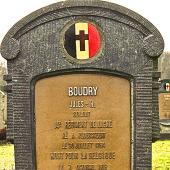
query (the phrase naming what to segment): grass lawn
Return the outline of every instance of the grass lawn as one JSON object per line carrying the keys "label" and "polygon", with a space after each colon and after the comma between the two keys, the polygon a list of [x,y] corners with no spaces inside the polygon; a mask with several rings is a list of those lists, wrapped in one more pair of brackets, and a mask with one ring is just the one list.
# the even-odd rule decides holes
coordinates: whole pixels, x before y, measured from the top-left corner
{"label": "grass lawn", "polygon": [[0,170],[14,170],[14,146],[11,144],[1,144],[0,142]]}
{"label": "grass lawn", "polygon": [[153,144],[153,155],[152,160],[153,164],[152,168],[153,166],[152,170],[170,170],[170,140],[168,141],[159,141]]}
{"label": "grass lawn", "polygon": [[[153,144],[153,158],[152,163],[153,161],[153,166],[152,170],[170,170],[170,141],[159,141]],[[0,170],[14,170],[14,148],[12,144],[0,144]]]}

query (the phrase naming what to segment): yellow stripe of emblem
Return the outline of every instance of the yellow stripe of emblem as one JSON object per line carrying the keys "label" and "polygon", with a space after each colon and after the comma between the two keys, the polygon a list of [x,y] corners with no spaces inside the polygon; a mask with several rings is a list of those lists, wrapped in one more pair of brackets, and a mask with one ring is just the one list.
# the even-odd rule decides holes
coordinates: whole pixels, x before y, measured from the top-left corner
{"label": "yellow stripe of emblem", "polygon": [[[80,38],[79,39],[77,37],[76,41],[76,51],[77,59],[83,60],[84,59],[89,59],[89,40],[87,39],[83,39],[82,41],[85,41],[82,43],[85,43],[82,45],[85,45],[85,47],[83,51],[81,49],[82,44],[81,44],[82,42],[81,41],[80,39],[81,39],[83,35],[84,35],[85,36],[83,37],[88,36],[88,23],[76,23],[75,26],[75,30],[76,36]],[[82,35],[80,34],[84,34]]]}

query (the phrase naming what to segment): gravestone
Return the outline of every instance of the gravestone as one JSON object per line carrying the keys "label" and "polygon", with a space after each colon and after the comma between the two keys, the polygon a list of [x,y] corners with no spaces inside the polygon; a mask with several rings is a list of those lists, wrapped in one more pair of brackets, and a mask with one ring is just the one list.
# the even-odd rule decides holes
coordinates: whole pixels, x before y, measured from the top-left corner
{"label": "gravestone", "polygon": [[161,73],[161,80],[170,79],[170,66],[169,68],[170,62],[170,53],[168,52],[164,52],[160,57],[158,60],[158,69]]}
{"label": "gravestone", "polygon": [[161,139],[170,139],[170,79],[165,79],[160,81],[159,98],[159,107],[160,119],[161,135]]}
{"label": "gravestone", "polygon": [[95,0],[76,1],[72,0],[49,5],[29,15],[14,25],[4,38],[1,47],[1,54],[8,62],[8,75],[3,77],[8,83],[5,88],[8,93],[8,117],[7,136],[9,140],[13,140],[15,145],[15,154],[16,170],[108,170],[115,170],[119,169],[124,170],[132,169],[137,170],[151,170],[151,151],[152,143],[159,138],[158,88],[159,89],[158,79],[160,75],[157,71],[157,63],[158,57],[162,54],[164,46],[163,38],[157,29],[148,21],[138,14],[124,7],[111,3]]}

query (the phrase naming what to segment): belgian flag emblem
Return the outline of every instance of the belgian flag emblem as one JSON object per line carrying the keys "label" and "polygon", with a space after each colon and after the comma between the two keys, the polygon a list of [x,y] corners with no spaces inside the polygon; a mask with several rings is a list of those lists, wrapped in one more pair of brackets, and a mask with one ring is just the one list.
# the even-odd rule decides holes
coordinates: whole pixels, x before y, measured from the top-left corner
{"label": "belgian flag emblem", "polygon": [[68,54],[74,58],[81,60],[84,60],[92,58],[98,53],[101,47],[101,39],[100,34],[96,26],[95,25],[88,22],[79,22],[70,26],[68,30],[65,33],[65,35],[64,46]]}
{"label": "belgian flag emblem", "polygon": [[165,83],[165,90],[168,92],[170,92],[170,83]]}

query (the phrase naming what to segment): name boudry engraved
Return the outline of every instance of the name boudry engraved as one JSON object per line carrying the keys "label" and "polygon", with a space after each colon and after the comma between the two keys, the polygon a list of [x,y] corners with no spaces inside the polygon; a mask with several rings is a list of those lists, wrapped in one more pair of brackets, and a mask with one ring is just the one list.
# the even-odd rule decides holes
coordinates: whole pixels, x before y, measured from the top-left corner
{"label": "name boudry engraved", "polygon": [[79,86],[75,86],[73,87],[68,87],[68,93],[69,97],[76,96],[97,96],[98,87],[96,86],[97,87],[91,86],[85,86],[77,87]]}

